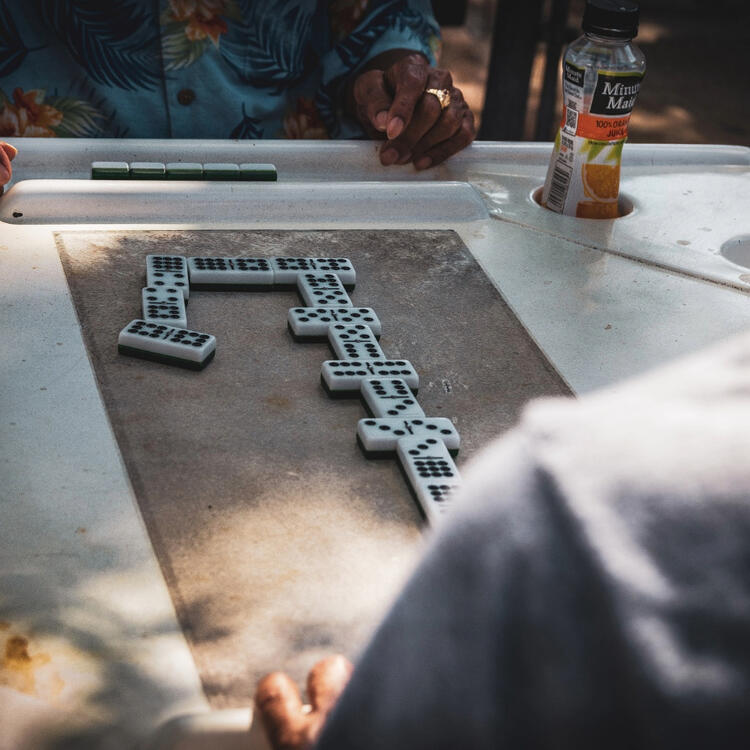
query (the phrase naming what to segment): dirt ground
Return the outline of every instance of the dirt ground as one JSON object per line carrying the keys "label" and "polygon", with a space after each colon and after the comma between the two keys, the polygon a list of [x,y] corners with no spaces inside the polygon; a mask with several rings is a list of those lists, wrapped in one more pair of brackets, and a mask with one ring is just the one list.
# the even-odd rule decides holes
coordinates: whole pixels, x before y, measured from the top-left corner
{"label": "dirt ground", "polygon": [[[647,73],[631,122],[630,140],[634,142],[670,143],[702,143],[750,145],[750,84],[748,80],[750,49],[750,4],[733,0],[714,0],[710,5],[694,0],[652,0],[641,4],[641,25],[636,42],[646,55]],[[444,28],[441,66],[452,70],[457,87],[461,88],[478,121],[481,117],[491,43],[492,22],[496,0],[470,0],[466,24],[459,28]],[[545,47],[540,44],[532,73],[525,140],[532,140],[535,107],[540,93]],[[584,0],[572,0],[568,24],[572,35],[579,32]]]}

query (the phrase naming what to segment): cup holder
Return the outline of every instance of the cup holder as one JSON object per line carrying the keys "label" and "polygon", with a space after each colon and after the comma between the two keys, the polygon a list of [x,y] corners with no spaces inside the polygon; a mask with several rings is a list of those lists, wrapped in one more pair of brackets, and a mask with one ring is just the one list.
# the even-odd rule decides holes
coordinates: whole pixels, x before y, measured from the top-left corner
{"label": "cup holder", "polygon": [[[617,204],[618,208],[618,216],[613,218],[606,219],[589,217],[578,217],[587,221],[598,221],[615,220],[624,217],[634,212],[635,205],[632,199],[624,193],[620,193]],[[540,186],[531,192],[531,200],[542,209],[541,200],[544,186]]]}
{"label": "cup holder", "polygon": [[745,234],[734,237],[728,240],[721,245],[720,250],[721,255],[728,260],[736,265],[746,268],[750,268],[750,234]]}

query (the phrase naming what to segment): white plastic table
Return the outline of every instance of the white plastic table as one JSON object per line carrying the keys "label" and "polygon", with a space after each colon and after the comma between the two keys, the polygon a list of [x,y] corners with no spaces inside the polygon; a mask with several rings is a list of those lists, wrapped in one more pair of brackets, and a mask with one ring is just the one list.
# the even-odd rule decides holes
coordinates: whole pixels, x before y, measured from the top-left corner
{"label": "white plastic table", "polygon": [[[718,146],[626,146],[621,186],[630,214],[614,221],[576,220],[542,210],[531,197],[543,180],[550,151],[549,145],[478,143],[437,169],[417,174],[410,166],[380,168],[374,144],[347,142],[207,142],[20,139],[13,184],[0,201],[0,327],[2,338],[0,402],[0,647],[5,647],[5,661],[0,661],[0,748],[45,747],[44,734],[53,737],[73,727],[107,737],[107,747],[130,747],[171,716],[208,710],[198,675],[177,622],[168,591],[156,562],[97,388],[55,244],[54,232],[61,229],[446,228],[455,230],[560,375],[577,394],[610,384],[748,328],[750,317],[750,149]],[[108,182],[88,179],[92,160],[224,162],[272,162],[278,167],[278,183]],[[409,551],[398,561],[378,594],[385,605],[417,553]],[[193,723],[180,729],[182,746],[163,735],[161,747],[188,747],[184,736],[211,730]],[[248,724],[247,711],[225,715],[230,728]],[[61,632],[77,635],[74,645]]]}

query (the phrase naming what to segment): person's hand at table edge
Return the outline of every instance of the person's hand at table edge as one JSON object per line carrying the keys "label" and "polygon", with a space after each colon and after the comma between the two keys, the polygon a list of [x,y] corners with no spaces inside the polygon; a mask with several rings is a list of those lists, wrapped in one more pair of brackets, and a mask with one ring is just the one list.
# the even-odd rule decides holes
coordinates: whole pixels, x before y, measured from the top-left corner
{"label": "person's hand at table edge", "polygon": [[476,135],[473,116],[460,90],[454,86],[450,72],[432,67],[422,54],[406,50],[393,50],[375,57],[352,83],[349,99],[349,109],[355,115],[370,137],[386,139],[380,150],[380,161],[384,165],[413,163],[418,170],[439,164],[471,143]]}
{"label": "person's hand at table edge", "polygon": [[6,142],[0,141],[0,195],[4,190],[4,186],[11,180],[12,174],[12,169],[11,162],[15,157],[18,152],[16,148]]}
{"label": "person's hand at table edge", "polygon": [[265,676],[258,684],[255,696],[256,709],[273,750],[306,750],[311,747],[317,738],[329,714],[350,678],[353,668],[351,663],[340,654],[322,660],[313,667],[308,676],[307,689],[310,706],[304,706],[295,683],[285,673],[275,672]]}

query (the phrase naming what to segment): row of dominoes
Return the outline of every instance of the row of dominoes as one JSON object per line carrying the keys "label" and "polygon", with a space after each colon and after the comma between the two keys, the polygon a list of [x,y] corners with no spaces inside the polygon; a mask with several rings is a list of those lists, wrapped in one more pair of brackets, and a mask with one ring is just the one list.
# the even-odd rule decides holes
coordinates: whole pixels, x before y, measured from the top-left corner
{"label": "row of dominoes", "polygon": [[[282,257],[260,258],[241,257],[235,258],[191,257],[152,254],[146,257],[146,286],[142,290],[142,318],[131,321],[119,334],[117,350],[124,354],[194,369],[202,369],[215,357],[216,339],[212,335],[188,330],[186,308],[191,286],[194,290],[259,290],[296,288],[298,276],[313,273],[321,275],[321,281],[307,283],[303,297],[307,304],[317,304],[341,294],[341,305],[352,305],[345,288],[355,286],[355,271],[347,258],[304,258]],[[337,282],[336,292],[328,289],[331,278]]]}
{"label": "row of dominoes", "polygon": [[197,163],[175,162],[170,163],[154,162],[116,162],[96,161],[91,164],[91,179],[110,180],[185,180],[236,181],[277,181],[276,167],[272,164],[246,163],[241,164],[225,163]]}
{"label": "row of dominoes", "polygon": [[286,324],[295,341],[327,341],[337,359],[323,362],[320,382],[331,397],[362,397],[371,417],[358,421],[357,440],[367,458],[381,458],[396,455],[426,517],[433,523],[442,515],[461,479],[452,458],[460,447],[460,436],[449,419],[426,417],[416,398],[420,377],[409,361],[388,358],[379,343],[382,325],[373,308],[355,306],[347,293],[355,286],[356,276],[351,262],[345,258],[187,258],[180,256],[148,255],[147,260],[147,284],[142,293],[144,319],[133,320],[119,335],[118,346],[120,353],[201,370],[215,356],[216,340],[212,335],[188,330],[185,309],[190,289],[297,289],[304,306],[290,308]]}
{"label": "row of dominoes", "polygon": [[373,308],[354,306],[347,294],[341,279],[334,273],[310,273],[299,274],[297,281],[298,291],[306,307],[290,308],[288,315],[288,328],[296,341],[326,340],[337,359],[324,362],[321,371],[322,385],[330,397],[361,397],[371,417],[358,421],[357,440],[367,458],[384,458],[396,455],[418,502],[428,520],[435,523],[449,507],[451,498],[460,483],[460,476],[453,459],[460,447],[460,436],[449,419],[426,417],[416,398],[420,378],[410,361],[388,358],[378,342],[383,328]]}

